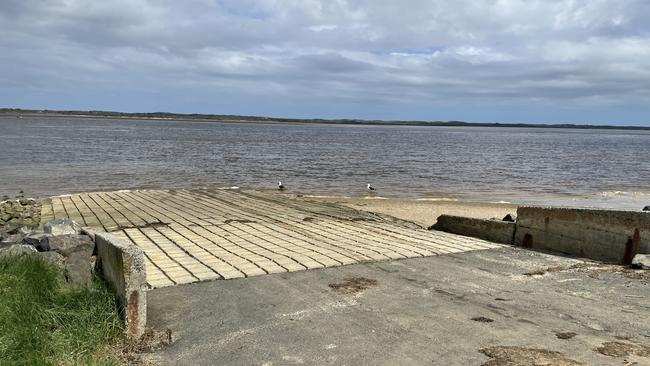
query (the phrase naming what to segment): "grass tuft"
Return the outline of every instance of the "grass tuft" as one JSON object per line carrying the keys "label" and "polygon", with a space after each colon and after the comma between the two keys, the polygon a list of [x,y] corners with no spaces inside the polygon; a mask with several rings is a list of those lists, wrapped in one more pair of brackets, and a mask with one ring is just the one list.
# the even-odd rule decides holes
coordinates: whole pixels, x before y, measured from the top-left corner
{"label": "grass tuft", "polygon": [[56,267],[37,258],[26,256],[0,258],[0,340],[0,365],[117,365],[118,360],[105,350],[122,335],[123,325],[119,318],[115,296],[100,279],[96,279],[91,287],[72,288],[65,284],[62,272]]}

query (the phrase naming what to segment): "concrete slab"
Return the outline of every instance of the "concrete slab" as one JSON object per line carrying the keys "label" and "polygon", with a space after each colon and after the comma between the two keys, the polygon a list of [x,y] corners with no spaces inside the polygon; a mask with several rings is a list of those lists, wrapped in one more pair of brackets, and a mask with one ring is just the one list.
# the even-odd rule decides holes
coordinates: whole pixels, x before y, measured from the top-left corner
{"label": "concrete slab", "polygon": [[43,206],[42,215],[45,219],[69,218],[97,232],[110,232],[142,248],[147,266],[148,283],[151,288],[218,279],[225,279],[339,266],[363,262],[419,257],[448,253],[495,248],[501,245],[477,239],[439,232],[427,231],[412,224],[329,203],[301,200],[286,195],[255,191],[209,190],[139,190],[132,191],[94,192],[52,197],[49,204]]}
{"label": "concrete slab", "polygon": [[[493,346],[519,346],[557,351],[585,365],[649,365],[650,358],[637,356],[613,357],[600,354],[594,349],[610,341],[650,345],[650,291],[647,277],[636,278],[629,273],[618,273],[616,268],[509,247],[498,249],[460,253],[406,260],[365,263],[336,268],[270,275],[247,279],[201,283],[157,289],[149,292],[149,325],[159,329],[171,328],[175,339],[171,346],[150,356],[162,364],[185,365],[290,365],[294,364],[381,365],[481,365],[489,360],[478,349]],[[561,339],[565,334],[576,333],[574,338]]]}
{"label": "concrete slab", "polygon": [[97,233],[95,239],[99,263],[103,276],[114,290],[123,313],[127,337],[131,339],[137,339],[144,334],[147,319],[146,310],[146,270],[143,252],[140,248],[116,236],[106,233]]}

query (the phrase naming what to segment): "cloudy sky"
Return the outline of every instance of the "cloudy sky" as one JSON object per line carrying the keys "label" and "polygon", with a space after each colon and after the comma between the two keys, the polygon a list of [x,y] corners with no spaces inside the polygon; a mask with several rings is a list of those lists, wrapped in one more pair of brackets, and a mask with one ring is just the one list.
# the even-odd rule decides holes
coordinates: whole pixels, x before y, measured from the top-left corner
{"label": "cloudy sky", "polygon": [[650,125],[650,0],[391,0],[1,0],[0,11],[0,107],[239,114],[296,117],[491,121],[498,122],[566,122]]}

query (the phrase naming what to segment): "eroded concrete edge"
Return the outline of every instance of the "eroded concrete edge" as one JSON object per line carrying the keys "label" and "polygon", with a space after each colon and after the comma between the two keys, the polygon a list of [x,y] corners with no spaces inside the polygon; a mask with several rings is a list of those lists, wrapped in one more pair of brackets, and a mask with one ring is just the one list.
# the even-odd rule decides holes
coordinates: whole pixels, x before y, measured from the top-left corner
{"label": "eroded concrete edge", "polygon": [[110,233],[97,233],[94,235],[97,251],[97,258],[100,268],[105,279],[116,293],[121,309],[121,314],[125,322],[127,337],[132,339],[139,338],[144,333],[146,325],[146,292],[147,288],[146,277],[146,271],[143,251],[135,245]]}

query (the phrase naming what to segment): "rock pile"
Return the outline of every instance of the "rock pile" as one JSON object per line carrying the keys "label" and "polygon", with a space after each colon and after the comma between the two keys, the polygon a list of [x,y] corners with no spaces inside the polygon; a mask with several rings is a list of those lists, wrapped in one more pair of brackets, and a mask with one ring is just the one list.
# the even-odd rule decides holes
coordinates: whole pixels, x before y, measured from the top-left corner
{"label": "rock pile", "polygon": [[0,229],[0,257],[22,255],[33,255],[54,264],[64,270],[66,281],[72,285],[81,286],[86,286],[92,283],[94,266],[94,243],[91,237],[82,234],[80,226],[71,220],[55,220],[45,224],[43,231],[24,226],[7,226]]}
{"label": "rock pile", "polygon": [[18,197],[17,199],[11,200],[0,201],[0,228],[4,227],[8,225],[15,226],[19,226],[38,227],[40,223],[41,206],[41,202],[31,198]]}

